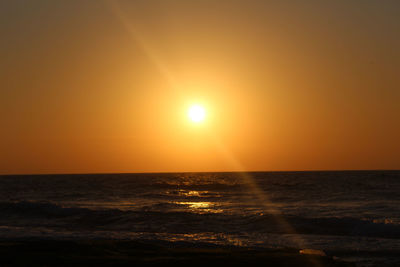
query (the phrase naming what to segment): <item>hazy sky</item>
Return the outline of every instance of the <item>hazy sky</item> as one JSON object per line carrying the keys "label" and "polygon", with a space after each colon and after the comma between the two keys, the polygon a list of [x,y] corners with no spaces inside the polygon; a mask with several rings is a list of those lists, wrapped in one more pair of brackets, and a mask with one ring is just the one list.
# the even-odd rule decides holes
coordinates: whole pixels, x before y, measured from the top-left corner
{"label": "hazy sky", "polygon": [[[38,1],[2,0],[0,7],[0,173],[54,173],[121,172],[268,170],[400,169],[400,0],[291,1],[179,0],[108,1],[94,0]],[[204,105],[207,115],[204,123],[194,124],[187,117],[187,109],[194,103]]]}

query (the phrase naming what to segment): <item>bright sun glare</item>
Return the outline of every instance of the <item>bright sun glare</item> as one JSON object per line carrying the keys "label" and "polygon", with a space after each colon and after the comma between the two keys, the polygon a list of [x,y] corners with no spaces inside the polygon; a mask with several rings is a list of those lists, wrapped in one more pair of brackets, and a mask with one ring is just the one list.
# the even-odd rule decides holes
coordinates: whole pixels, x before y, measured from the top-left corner
{"label": "bright sun glare", "polygon": [[200,122],[204,120],[205,116],[205,110],[202,106],[198,105],[194,105],[189,108],[188,113],[189,118],[194,122]]}

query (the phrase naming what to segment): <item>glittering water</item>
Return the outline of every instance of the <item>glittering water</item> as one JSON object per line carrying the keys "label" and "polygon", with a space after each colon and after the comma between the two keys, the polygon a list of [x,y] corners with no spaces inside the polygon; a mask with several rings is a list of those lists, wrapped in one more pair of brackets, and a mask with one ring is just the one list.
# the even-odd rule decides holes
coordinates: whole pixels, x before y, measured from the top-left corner
{"label": "glittering water", "polygon": [[0,176],[0,238],[32,237],[64,239],[98,238],[162,240],[258,247],[288,247],[321,249],[331,254],[366,265],[371,264],[378,265],[400,263],[399,257],[394,256],[400,249],[400,171],[355,171],[351,172],[287,172],[139,174]]}

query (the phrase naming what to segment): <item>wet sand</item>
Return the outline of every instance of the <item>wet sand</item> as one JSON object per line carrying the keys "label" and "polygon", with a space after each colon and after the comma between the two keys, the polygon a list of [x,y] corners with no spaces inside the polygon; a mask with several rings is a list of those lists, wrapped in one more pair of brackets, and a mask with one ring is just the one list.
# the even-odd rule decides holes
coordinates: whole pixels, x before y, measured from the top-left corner
{"label": "wet sand", "polygon": [[129,266],[163,266],[167,265],[176,266],[206,266],[211,264],[223,266],[345,266],[354,266],[353,264],[334,260],[330,256],[301,255],[298,250],[291,249],[265,250],[230,247],[222,247],[204,244],[194,246],[187,243],[171,242],[165,242],[158,244],[148,242],[104,240],[76,241],[32,240],[2,240],[0,244],[0,266]]}

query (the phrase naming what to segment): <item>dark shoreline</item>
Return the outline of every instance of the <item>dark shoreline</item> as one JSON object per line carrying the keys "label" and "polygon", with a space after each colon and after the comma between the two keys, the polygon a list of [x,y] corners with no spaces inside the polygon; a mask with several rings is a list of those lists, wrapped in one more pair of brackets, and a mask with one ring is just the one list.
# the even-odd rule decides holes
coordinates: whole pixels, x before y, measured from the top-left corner
{"label": "dark shoreline", "polygon": [[203,266],[209,264],[225,266],[318,266],[355,266],[354,264],[335,260],[330,256],[302,255],[295,249],[253,249],[202,244],[196,245],[180,242],[163,242],[159,244],[143,241],[101,240],[28,240],[17,239],[13,240],[0,240],[0,266],[129,266],[159,266],[163,265],[184,266]]}

